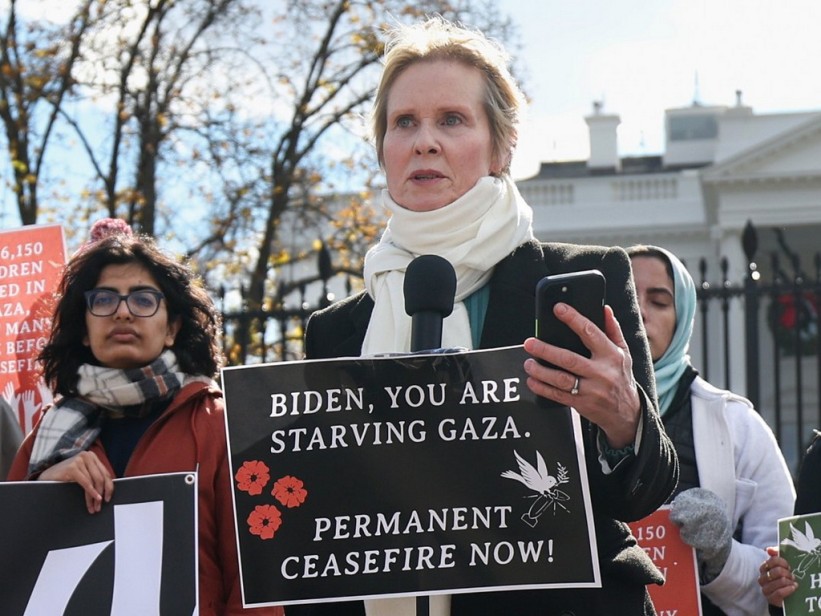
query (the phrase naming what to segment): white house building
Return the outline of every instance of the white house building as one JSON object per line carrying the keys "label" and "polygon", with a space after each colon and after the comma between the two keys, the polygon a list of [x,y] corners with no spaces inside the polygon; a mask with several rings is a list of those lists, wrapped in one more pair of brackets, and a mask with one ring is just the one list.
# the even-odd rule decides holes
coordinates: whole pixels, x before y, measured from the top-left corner
{"label": "white house building", "polygon": [[[665,111],[665,152],[652,156],[621,157],[618,146],[619,115],[604,113],[598,104],[587,120],[590,136],[589,160],[543,163],[536,176],[516,182],[522,194],[534,210],[534,231],[539,239],[608,245],[655,244],[668,248],[686,263],[698,285],[700,280],[699,261],[706,258],[710,282],[720,281],[719,262],[725,256],[729,263],[728,281],[741,283],[748,270],[740,234],[749,220],[756,227],[758,240],[757,264],[763,281],[771,276],[771,252],[780,253],[781,269],[793,276],[788,250],[798,256],[800,266],[807,272],[814,272],[813,256],[821,249],[821,111],[801,113],[756,114],[738,98],[734,106],[695,105]],[[741,304],[730,306],[730,388],[745,394],[743,315]],[[810,410],[802,434],[821,425],[818,410],[817,368],[807,360],[807,385],[802,387],[803,405]],[[721,348],[711,342],[720,335],[717,315],[710,315],[709,378],[719,386],[727,385],[719,369]],[[783,361],[781,401],[794,408],[796,362]],[[776,401],[773,384],[761,381],[761,413],[770,421]],[[772,374],[772,339],[763,334],[760,355],[763,374]],[[799,447],[793,419],[792,436],[785,432],[781,442],[789,459],[795,463]],[[699,369],[703,352],[698,323],[691,350],[695,366]]]}

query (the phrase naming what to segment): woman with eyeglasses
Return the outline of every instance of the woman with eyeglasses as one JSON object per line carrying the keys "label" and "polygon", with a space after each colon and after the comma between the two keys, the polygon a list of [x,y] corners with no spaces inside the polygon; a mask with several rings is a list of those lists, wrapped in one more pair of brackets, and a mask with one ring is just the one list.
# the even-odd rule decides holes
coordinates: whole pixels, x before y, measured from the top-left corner
{"label": "woman with eyeglasses", "polygon": [[[55,392],[55,402],[23,442],[10,471],[9,480],[45,480],[75,482],[83,488],[88,512],[99,512],[112,497],[114,478],[198,470],[199,614],[211,616],[243,613],[231,499],[231,481],[224,424],[222,394],[213,380],[223,360],[217,340],[220,324],[213,303],[190,269],[159,250],[150,238],[133,236],[128,227],[115,227],[114,232],[87,244],[70,259],[60,282],[51,335],[40,355],[45,378]],[[283,615],[282,608],[263,608],[248,611],[260,615]]]}

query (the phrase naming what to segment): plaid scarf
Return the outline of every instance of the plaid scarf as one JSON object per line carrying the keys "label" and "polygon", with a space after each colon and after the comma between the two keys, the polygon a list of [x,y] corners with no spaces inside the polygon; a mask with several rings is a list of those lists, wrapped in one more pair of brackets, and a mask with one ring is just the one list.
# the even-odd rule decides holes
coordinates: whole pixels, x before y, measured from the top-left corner
{"label": "plaid scarf", "polygon": [[154,401],[173,396],[187,381],[205,378],[188,376],[180,372],[175,355],[171,350],[167,350],[146,367],[122,370],[86,364],[79,367],[78,397],[61,398],[49,412],[43,415],[34,444],[29,464],[29,475],[34,476],[47,468],[80,452],[89,449],[101,432],[102,419],[105,415],[115,417],[143,417],[150,411]]}

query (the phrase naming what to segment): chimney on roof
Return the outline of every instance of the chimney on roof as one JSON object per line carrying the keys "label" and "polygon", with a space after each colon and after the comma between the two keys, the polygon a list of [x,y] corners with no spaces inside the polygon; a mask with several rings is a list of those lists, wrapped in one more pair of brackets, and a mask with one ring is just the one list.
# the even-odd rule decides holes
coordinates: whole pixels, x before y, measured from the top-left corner
{"label": "chimney on roof", "polygon": [[589,130],[590,146],[590,155],[587,165],[590,169],[607,169],[620,170],[620,162],[618,151],[617,128],[620,123],[620,117],[616,115],[604,114],[602,110],[603,104],[599,101],[593,101],[593,113],[585,118]]}
{"label": "chimney on roof", "polygon": [[752,116],[752,108],[743,103],[742,92],[739,88],[735,91],[736,101],[735,106],[727,108],[726,114],[732,116]]}

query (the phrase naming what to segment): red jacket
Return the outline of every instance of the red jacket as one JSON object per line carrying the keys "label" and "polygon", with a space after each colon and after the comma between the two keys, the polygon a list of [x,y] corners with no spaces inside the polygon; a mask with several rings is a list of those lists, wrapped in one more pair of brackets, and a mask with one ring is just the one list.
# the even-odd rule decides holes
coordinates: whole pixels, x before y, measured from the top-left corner
{"label": "red jacket", "polygon": [[[201,616],[229,616],[237,614],[249,614],[261,616],[284,616],[283,607],[260,608],[243,610],[241,597],[231,491],[232,487],[224,420],[224,404],[220,390],[201,382],[193,382],[181,389],[168,408],[146,431],[135,448],[125,471],[126,477],[198,470],[199,562],[199,612]],[[23,442],[10,470],[8,480],[27,480],[29,460],[39,423]],[[90,448],[114,476],[114,472],[99,438]]]}

